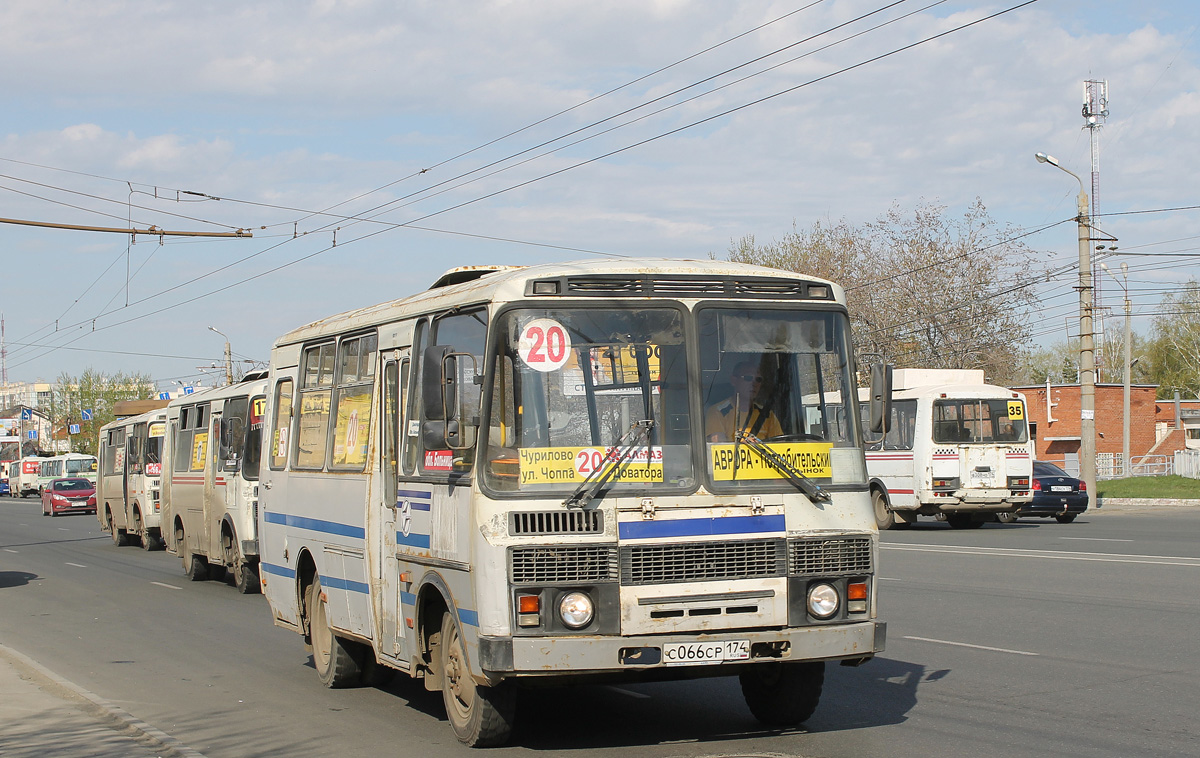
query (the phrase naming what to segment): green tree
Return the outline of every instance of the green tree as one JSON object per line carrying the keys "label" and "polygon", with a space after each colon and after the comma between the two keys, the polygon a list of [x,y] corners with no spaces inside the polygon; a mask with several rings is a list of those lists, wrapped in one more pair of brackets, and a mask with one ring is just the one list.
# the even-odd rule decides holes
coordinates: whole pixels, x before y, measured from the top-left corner
{"label": "green tree", "polygon": [[1171,398],[1177,390],[1185,397],[1200,397],[1200,283],[1193,277],[1176,293],[1163,296],[1147,350],[1151,378],[1159,385],[1158,394],[1159,398]]}
{"label": "green tree", "polygon": [[830,279],[845,287],[857,354],[877,353],[898,367],[981,368],[995,382],[1008,384],[1017,372],[1028,345],[1027,316],[1032,297],[1034,251],[990,217],[979,199],[960,218],[948,217],[944,206],[922,201],[910,214],[895,206],[874,221],[858,227],[846,221],[818,221],[807,229],[796,228],[776,242],[758,244],[752,234],[731,244],[728,260],[780,268]]}
{"label": "green tree", "polygon": [[[68,435],[71,451],[95,455],[97,448],[97,435],[100,428],[114,419],[113,407],[118,401],[154,398],[154,382],[148,374],[118,372],[114,374],[106,374],[87,368],[77,377],[64,373],[59,376],[56,383],[50,411],[52,422],[56,429],[69,429],[70,424],[80,424],[80,434]],[[85,409],[91,411],[92,417],[90,421],[82,421],[82,413]]]}

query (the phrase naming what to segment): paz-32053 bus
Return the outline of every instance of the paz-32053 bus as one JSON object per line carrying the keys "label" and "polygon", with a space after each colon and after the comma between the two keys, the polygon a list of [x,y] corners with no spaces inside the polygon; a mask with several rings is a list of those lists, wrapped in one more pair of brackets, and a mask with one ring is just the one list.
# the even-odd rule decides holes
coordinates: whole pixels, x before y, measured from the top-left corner
{"label": "paz-32053 bus", "polygon": [[279,338],[271,355],[259,533],[264,590],[277,624],[298,631],[311,642],[316,672],[327,687],[352,686],[381,666],[403,671],[441,692],[454,734],[470,746],[505,742],[515,716],[514,686],[529,680],[686,678],[737,674],[751,712],[766,724],[802,723],[818,705],[826,662],[863,663],[883,649],[885,625],[876,618],[876,534],[855,405],[843,411],[840,398],[855,395],[845,294],[835,284],[775,270],[720,262],[641,260],[450,271],[422,294],[324,319]]}

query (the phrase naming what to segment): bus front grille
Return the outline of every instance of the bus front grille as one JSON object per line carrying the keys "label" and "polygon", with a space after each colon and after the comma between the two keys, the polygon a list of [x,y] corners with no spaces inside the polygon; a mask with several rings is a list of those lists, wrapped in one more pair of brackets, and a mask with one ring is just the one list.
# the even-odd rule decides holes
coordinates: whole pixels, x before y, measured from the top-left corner
{"label": "bus front grille", "polygon": [[621,581],[623,585],[642,585],[700,581],[728,580],[784,576],[786,572],[784,541],[779,539],[746,541],[681,543],[661,545],[623,545],[621,552]]}
{"label": "bus front grille", "polygon": [[509,559],[510,580],[514,585],[594,582],[615,581],[617,577],[616,548],[608,545],[573,545],[561,546],[515,547],[510,550]]}
{"label": "bus front grille", "polygon": [[554,511],[528,512],[510,512],[509,531],[510,535],[542,535],[600,533],[603,531],[603,512],[598,510],[561,510]]}
{"label": "bus front grille", "polygon": [[795,576],[832,575],[843,574],[867,574],[872,572],[871,541],[869,537],[853,537],[832,539],[804,539],[794,540],[789,543],[789,574]]}

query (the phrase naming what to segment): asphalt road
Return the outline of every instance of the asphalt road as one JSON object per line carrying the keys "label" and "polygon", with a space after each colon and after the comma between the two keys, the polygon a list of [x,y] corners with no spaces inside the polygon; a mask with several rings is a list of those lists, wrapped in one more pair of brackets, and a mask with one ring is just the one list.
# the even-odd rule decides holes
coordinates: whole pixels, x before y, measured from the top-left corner
{"label": "asphalt road", "polygon": [[[1069,526],[1036,519],[960,532],[933,521],[884,535],[880,563],[881,616],[890,623],[887,653],[861,668],[830,667],[823,702],[804,730],[765,731],[749,716],[734,678],[648,685],[559,688],[524,693],[514,744],[501,752],[518,755],[721,756],[763,755],[842,756],[1200,756],[1200,634],[1200,508],[1088,513]],[[36,501],[0,498],[0,641],[211,758],[468,754],[446,726],[439,697],[401,675],[386,688],[331,691],[321,688],[299,635],[273,627],[262,596],[242,596],[221,582],[188,583],[174,555],[114,546],[92,516],[42,518]]]}

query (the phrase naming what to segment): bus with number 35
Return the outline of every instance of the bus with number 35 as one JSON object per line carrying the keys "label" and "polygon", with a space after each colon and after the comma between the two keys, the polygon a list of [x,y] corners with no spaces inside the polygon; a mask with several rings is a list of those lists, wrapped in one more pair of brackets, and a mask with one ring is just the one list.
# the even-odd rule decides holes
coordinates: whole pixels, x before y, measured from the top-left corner
{"label": "bus with number 35", "polygon": [[[722,261],[651,260],[451,269],[425,293],[323,319],[277,339],[269,370],[258,533],[264,591],[276,624],[304,635],[321,683],[332,688],[355,686],[397,669],[442,695],[451,729],[468,746],[499,745],[508,739],[516,714],[515,688],[533,682],[685,679],[736,675],[752,715],[767,725],[797,725],[817,708],[828,664],[861,665],[883,650],[886,626],[876,615],[878,534],[871,506],[857,405],[841,406],[857,390],[844,292],[830,281]],[[887,382],[881,372],[867,411],[882,430]]]}

